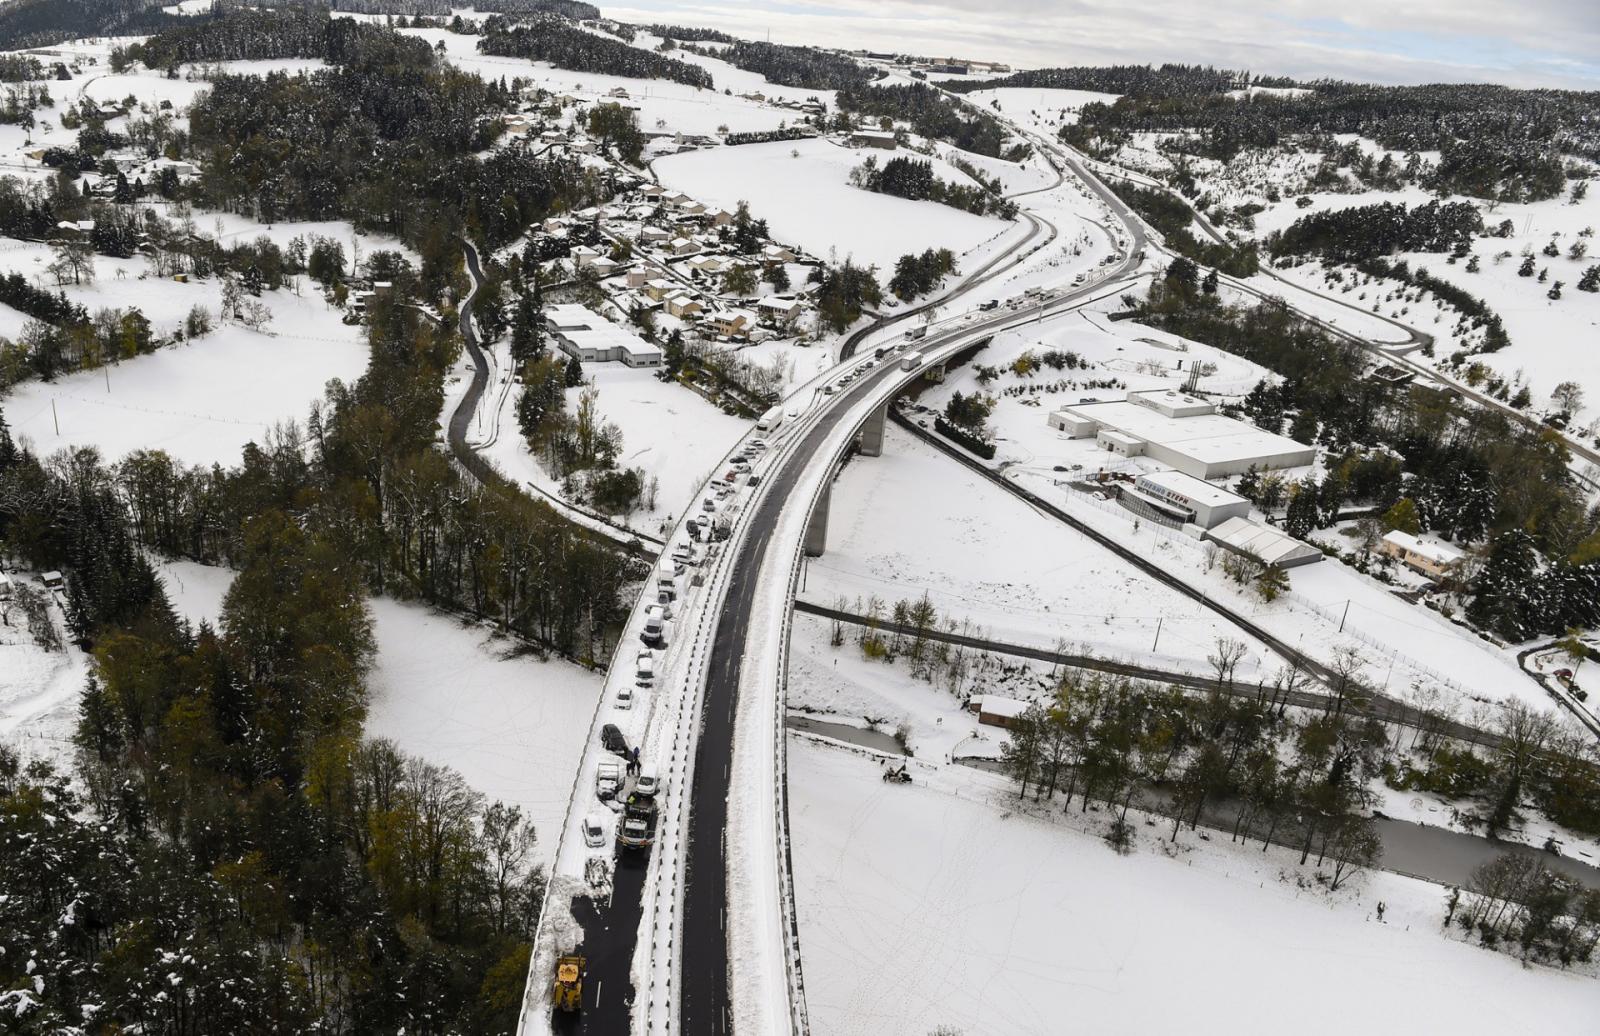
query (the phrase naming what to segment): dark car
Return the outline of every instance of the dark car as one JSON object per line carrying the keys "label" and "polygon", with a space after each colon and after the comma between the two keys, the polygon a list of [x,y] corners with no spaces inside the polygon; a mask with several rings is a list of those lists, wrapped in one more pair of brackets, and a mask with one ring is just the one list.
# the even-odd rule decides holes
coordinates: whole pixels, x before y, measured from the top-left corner
{"label": "dark car", "polygon": [[602,727],[602,744],[605,749],[614,753],[626,755],[628,750],[626,740],[624,736],[616,725],[607,723]]}

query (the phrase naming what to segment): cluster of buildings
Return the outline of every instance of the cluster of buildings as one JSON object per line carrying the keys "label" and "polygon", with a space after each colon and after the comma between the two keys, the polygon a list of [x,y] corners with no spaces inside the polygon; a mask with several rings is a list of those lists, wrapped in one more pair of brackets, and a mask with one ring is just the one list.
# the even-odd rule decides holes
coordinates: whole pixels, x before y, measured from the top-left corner
{"label": "cluster of buildings", "polygon": [[1075,439],[1094,438],[1100,447],[1120,457],[1144,456],[1204,481],[1241,474],[1251,469],[1267,470],[1308,466],[1316,454],[1312,447],[1219,414],[1214,402],[1173,390],[1130,391],[1124,400],[1082,403],[1055,411],[1048,418],[1050,426]]}

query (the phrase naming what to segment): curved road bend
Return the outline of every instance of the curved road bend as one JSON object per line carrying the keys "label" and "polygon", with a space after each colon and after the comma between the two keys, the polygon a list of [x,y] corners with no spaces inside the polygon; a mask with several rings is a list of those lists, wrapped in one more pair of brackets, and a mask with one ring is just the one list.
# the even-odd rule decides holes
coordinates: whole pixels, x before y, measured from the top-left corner
{"label": "curved road bend", "polygon": [[[886,378],[916,378],[886,362],[834,397],[834,404],[809,427],[783,467],[769,475],[769,488],[757,505],[736,561],[708,658],[701,729],[694,765],[687,838],[682,934],[680,941],[682,972],[679,994],[679,1032],[722,1036],[731,1030],[728,941],[726,922],[727,882],[726,836],[734,725],[750,620],[757,605],[756,590],[773,534],[801,477],[816,460],[834,461],[824,448],[837,425],[847,418],[852,406]],[[969,343],[1006,326],[1032,319],[1032,314],[1005,313],[939,334],[929,347],[958,341]],[[1085,286],[1047,305],[1053,310],[1074,306],[1105,288],[1102,282]],[[852,354],[865,335],[856,334],[846,344],[846,357]],[[1110,275],[1119,277],[1134,263],[1130,254]]]}

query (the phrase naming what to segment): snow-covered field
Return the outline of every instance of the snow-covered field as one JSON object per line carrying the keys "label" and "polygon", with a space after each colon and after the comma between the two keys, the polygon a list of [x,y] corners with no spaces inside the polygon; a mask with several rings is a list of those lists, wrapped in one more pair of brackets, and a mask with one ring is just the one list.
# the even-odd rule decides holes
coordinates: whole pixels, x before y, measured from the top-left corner
{"label": "snow-covered field", "polygon": [[[864,191],[848,184],[849,171],[875,153],[880,163],[891,157],[885,152],[848,149],[825,140],[815,139],[696,151],[656,159],[654,167],[663,185],[731,211],[741,201],[747,201],[753,214],[768,221],[774,239],[794,242],[819,257],[853,258],[858,265],[876,265],[886,279],[900,255],[940,247],[952,249],[964,267],[1012,225],[1000,220],[976,216],[939,203],[914,201]],[[970,179],[941,160],[934,160],[936,174],[946,180],[969,183]]]}
{"label": "snow-covered field", "polygon": [[[890,424],[882,457],[852,459],[832,489],[826,554],[809,562],[803,598],[833,607],[842,596],[858,614],[874,595],[887,605],[928,595],[941,617],[969,623],[997,639],[1050,649],[1062,642],[1095,654],[1203,673],[1210,671],[1204,659],[1220,636],[1245,637],[1200,605],[1149,579],[1111,553],[1053,519],[1033,511]],[[1264,661],[1264,648],[1254,642],[1244,668],[1252,682]]]}
{"label": "snow-covered field", "polygon": [[[0,741],[15,750],[24,760],[43,759],[52,761],[62,768],[73,752],[71,740],[77,719],[77,702],[89,670],[89,657],[65,638],[65,618],[59,605],[51,600],[50,607],[55,627],[62,633],[64,644],[61,650],[48,651],[36,645],[27,630],[19,608],[8,613],[8,622],[0,626]],[[11,580],[41,588],[32,575],[12,571]]]}
{"label": "snow-covered field", "polygon": [[[600,676],[564,662],[509,656],[515,644],[422,606],[381,598],[370,601],[378,656],[368,680],[370,695],[366,734],[393,739],[402,750],[458,771],[471,787],[493,800],[521,806],[541,835],[537,855],[543,863],[551,858],[601,683]],[[227,569],[173,561],[161,567],[175,610],[192,621],[217,620],[232,573]]]}
{"label": "snow-covered field", "polygon": [[1006,117],[1020,124],[1031,124],[1038,129],[1051,132],[1063,125],[1075,123],[1084,104],[1094,103],[1113,104],[1121,95],[1089,91],[1052,88],[998,87],[975,91],[967,95],[971,101],[985,107],[994,107]]}
{"label": "snow-covered field", "polygon": [[[1153,829],[1140,828],[1138,848],[1128,858],[1115,855],[1098,839],[1013,809],[1014,796],[997,777],[914,770],[913,786],[884,785],[873,761],[792,736],[788,752],[794,871],[808,1009],[814,1030],[842,1036],[922,1036],[942,1024],[971,1036],[1062,1033],[1236,1033],[1289,1027],[1305,1033],[1390,1032],[1586,1032],[1600,1006],[1600,987],[1589,977],[1530,967],[1441,936],[1444,890],[1424,882],[1379,872],[1335,899],[1279,879],[1279,870],[1293,871],[1293,856],[1232,848],[1220,839],[1171,859],[1154,849]],[[1386,903],[1385,924],[1372,915],[1378,901]]]}
{"label": "snow-covered field", "polygon": [[[636,527],[651,532],[662,519],[681,515],[703,483],[738,440],[753,427],[752,422],[726,414],[688,388],[656,379],[654,370],[631,368],[616,362],[588,364],[583,370],[598,391],[597,404],[602,423],[615,423],[622,432],[623,447],[618,466],[642,468],[646,485],[657,479],[658,491],[654,509],[644,508],[628,520]],[[513,385],[501,398],[498,366],[495,374],[496,392],[485,392],[481,421],[474,423],[470,439],[488,444],[481,451],[507,476],[524,485],[531,483],[549,493],[560,494],[560,484],[530,452],[516,425],[516,406],[521,387]],[[566,392],[568,412],[575,412],[582,389],[574,388]]]}
{"label": "snow-covered field", "polygon": [[[28,440],[41,455],[69,446],[94,446],[110,461],[138,449],[162,449],[184,463],[234,465],[247,441],[260,442],[276,423],[302,420],[329,379],[355,380],[366,370],[367,352],[360,328],[347,327],[328,314],[320,298],[299,298],[279,291],[263,297],[275,314],[267,333],[224,324],[205,337],[97,370],[67,375],[52,383],[30,381],[18,386],[1,402],[16,437]],[[215,286],[129,282],[99,304],[140,305],[158,328],[169,326],[193,303],[215,305]]]}

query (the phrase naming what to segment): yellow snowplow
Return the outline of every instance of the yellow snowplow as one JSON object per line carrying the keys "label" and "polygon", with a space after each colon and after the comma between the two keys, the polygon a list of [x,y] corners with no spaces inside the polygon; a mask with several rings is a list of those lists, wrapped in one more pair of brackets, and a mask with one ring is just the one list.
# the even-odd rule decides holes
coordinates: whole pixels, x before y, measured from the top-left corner
{"label": "yellow snowplow", "polygon": [[575,1012],[581,1009],[582,984],[582,973],[586,958],[576,955],[567,955],[559,958],[557,962],[554,986],[554,1004],[556,1009],[562,1011]]}

